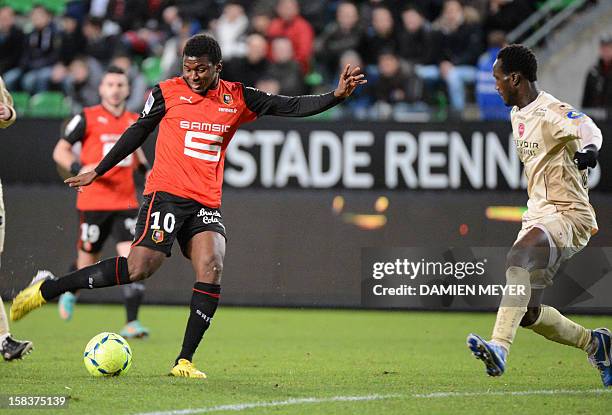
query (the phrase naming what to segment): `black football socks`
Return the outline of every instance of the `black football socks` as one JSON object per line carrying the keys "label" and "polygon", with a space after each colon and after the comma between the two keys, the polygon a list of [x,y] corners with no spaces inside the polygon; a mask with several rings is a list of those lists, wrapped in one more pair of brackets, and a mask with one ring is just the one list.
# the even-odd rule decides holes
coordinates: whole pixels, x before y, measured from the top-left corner
{"label": "black football socks", "polygon": [[41,293],[44,299],[48,301],[60,295],[65,292],[81,289],[89,289],[107,287],[131,283],[130,282],[127,261],[126,257],[115,257],[104,260],[92,265],[70,273],[63,277],[58,279],[44,281],[41,287]]}
{"label": "black football socks", "polygon": [[141,283],[136,282],[131,284],[130,284],[123,287],[123,290],[128,323],[134,321],[138,319],[138,312],[144,296],[145,286]]}
{"label": "black football socks", "polygon": [[190,314],[187,324],[181,351],[175,363],[180,359],[185,359],[192,361],[193,356],[205,332],[210,325],[218,305],[220,294],[220,285],[196,282],[193,289]]}

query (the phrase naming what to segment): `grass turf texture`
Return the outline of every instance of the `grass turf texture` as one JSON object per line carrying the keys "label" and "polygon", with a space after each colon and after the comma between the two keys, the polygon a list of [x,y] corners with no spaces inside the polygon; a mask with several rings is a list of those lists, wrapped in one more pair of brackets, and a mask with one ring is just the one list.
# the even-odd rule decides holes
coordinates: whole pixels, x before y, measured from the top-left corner
{"label": "grass turf texture", "polygon": [[[12,325],[14,336],[34,341],[35,351],[21,362],[0,362],[0,395],[39,395],[66,395],[70,397],[69,408],[52,411],[60,414],[123,414],[285,400],[296,398],[328,398],[340,396],[397,395],[380,400],[307,403],[246,409],[239,412],[246,414],[335,414],[476,413],[482,411],[500,414],[583,413],[588,414],[609,412],[612,394],[591,392],[602,387],[597,371],[589,366],[583,352],[547,341],[530,331],[521,329],[510,357],[507,373],[499,379],[486,377],[483,364],[472,357],[464,344],[469,331],[489,335],[495,314],[263,309],[221,307],[195,358],[196,366],[208,374],[208,380],[183,379],[166,376],[179,349],[188,312],[186,307],[143,307],[140,320],[152,330],[150,339],[129,341],[134,355],[131,371],[125,376],[114,378],[93,378],[86,372],[82,360],[83,348],[91,337],[102,331],[119,331],[125,312],[121,306],[77,305],[74,320],[66,324],[58,318],[56,304],[50,304]],[[454,396],[423,398],[414,395],[438,392],[478,392],[568,390],[576,393],[519,396],[501,395]],[[610,318],[581,316],[575,319],[590,328],[610,325]],[[49,411],[19,409],[9,412],[42,414]],[[214,411],[220,414],[236,411]]]}

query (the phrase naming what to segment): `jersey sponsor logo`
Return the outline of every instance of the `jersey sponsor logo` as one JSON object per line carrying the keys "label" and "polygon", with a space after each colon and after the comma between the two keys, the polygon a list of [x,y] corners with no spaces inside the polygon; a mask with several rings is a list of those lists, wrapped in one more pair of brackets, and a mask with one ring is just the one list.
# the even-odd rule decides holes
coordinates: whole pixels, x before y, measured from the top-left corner
{"label": "jersey sponsor logo", "polygon": [[221,216],[219,212],[215,210],[208,210],[204,208],[201,208],[197,215],[197,217],[201,217],[204,224],[209,224],[216,223],[221,224],[220,222]]}
{"label": "jersey sponsor logo", "polygon": [[525,130],[525,124],[523,123],[519,123],[518,128],[519,136],[521,139],[524,134]]}
{"label": "jersey sponsor logo", "polygon": [[535,110],[534,115],[534,116],[543,117],[546,115],[546,109],[544,108],[539,108]]}
{"label": "jersey sponsor logo", "polygon": [[102,124],[108,124],[108,120],[107,118],[102,116],[98,116],[97,119],[98,122]]}
{"label": "jersey sponsor logo", "polygon": [[192,104],[192,96],[188,97],[189,98],[182,96],[181,95],[179,99],[182,101],[186,101],[191,104]]}
{"label": "jersey sponsor logo", "polygon": [[232,113],[236,113],[239,111],[235,108],[231,108],[219,107],[218,110],[219,112]]}
{"label": "jersey sponsor logo", "polygon": [[220,133],[224,133],[230,131],[231,127],[230,125],[210,123],[193,121],[194,122],[183,120],[179,122],[180,129],[183,129],[199,131]]}
{"label": "jersey sponsor logo", "polygon": [[223,94],[223,101],[226,105],[230,105],[232,102],[232,96],[229,94]]}
{"label": "jersey sponsor logo", "polygon": [[154,230],[152,233],[152,240],[157,244],[161,243],[164,239],[164,231],[160,230]]}
{"label": "jersey sponsor logo", "polygon": [[144,116],[148,115],[153,105],[155,100],[152,92],[151,92],[148,97],[144,107],[141,115],[144,117]]}
{"label": "jersey sponsor logo", "polygon": [[584,113],[576,111],[570,111],[565,115],[570,119],[576,119],[581,117],[584,116]]}

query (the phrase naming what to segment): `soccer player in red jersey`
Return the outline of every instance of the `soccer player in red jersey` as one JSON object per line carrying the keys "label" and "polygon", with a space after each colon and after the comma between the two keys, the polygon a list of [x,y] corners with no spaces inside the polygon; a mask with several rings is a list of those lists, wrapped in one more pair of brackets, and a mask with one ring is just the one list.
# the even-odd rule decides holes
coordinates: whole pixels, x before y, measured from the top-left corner
{"label": "soccer player in red jersey", "polygon": [[[136,168],[145,174],[149,171],[147,161],[143,151],[138,148],[135,153],[129,155],[109,171],[105,176],[77,195],[77,208],[79,215],[79,238],[77,249],[76,270],[92,265],[100,260],[101,251],[106,240],[111,234],[116,241],[116,249],[119,256],[128,256],[134,236],[138,204],[133,173]],[[86,108],[67,123],[63,136],[58,142],[53,153],[54,160],[62,169],[75,175],[85,171],[91,171],[113,147],[126,129],[137,120],[138,115],[126,110],[126,100],[130,93],[128,76],[122,69],[112,66],[106,70],[99,87],[100,105]],[[144,294],[144,286],[141,282],[123,286],[127,316],[127,323],[120,334],[128,338],[148,336],[148,330],[142,326],[138,320],[138,310]],[[77,293],[69,291],[61,295],[58,304],[61,317],[65,320],[71,320]],[[80,157],[74,156],[73,145],[81,143]]]}
{"label": "soccer player in red jersey", "polygon": [[170,374],[175,376],[201,378],[207,377],[192,364],[193,355],[212,320],[218,304],[225,251],[225,229],[220,211],[224,161],[226,149],[236,130],[243,124],[264,115],[304,117],[322,112],[342,102],[359,86],[367,82],[359,68],[346,67],[340,75],[337,89],[326,94],[289,97],[264,93],[256,89],[220,79],[222,64],[220,47],[213,38],[200,34],[188,39],[183,52],[183,76],[164,81],[154,88],[146,103],[140,118],[122,136],[119,141],[95,169],[65,180],[72,187],[78,188],[89,185],[101,177],[142,144],[155,127],[159,125],[154,165],[146,184],[144,201],[139,212],[135,240],[128,256],[111,258],[69,274],[59,279],[48,279],[31,285],[16,296],[11,309],[11,319],[17,320],[46,302],[69,290],[120,285],[142,280],[152,275],[169,255],[173,243],[176,238],[185,257],[191,260],[196,276],[192,294],[191,307],[181,351]]}

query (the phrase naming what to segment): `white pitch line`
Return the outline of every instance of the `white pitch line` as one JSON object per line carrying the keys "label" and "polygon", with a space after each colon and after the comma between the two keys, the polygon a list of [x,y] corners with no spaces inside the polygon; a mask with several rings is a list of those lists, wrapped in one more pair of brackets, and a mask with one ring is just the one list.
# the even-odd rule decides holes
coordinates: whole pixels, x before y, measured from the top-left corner
{"label": "white pitch line", "polygon": [[477,392],[437,392],[425,394],[417,394],[411,395],[411,397],[418,398],[425,398],[429,399],[436,398],[461,397],[501,396],[519,396],[542,395],[570,395],[593,394],[605,394],[612,393],[612,389],[600,389],[578,390],[571,390],[562,389],[558,390],[543,390],[521,391],[499,391]]}
{"label": "white pitch line", "polygon": [[403,395],[399,394],[352,396],[338,396],[326,398],[306,397],[308,398],[294,398],[281,401],[259,402],[232,404],[223,405],[200,408],[140,413],[136,415],[186,415],[229,411],[236,412],[258,408],[333,402],[348,402],[382,400],[388,399],[401,398],[433,399],[440,398],[465,397],[500,396],[519,396],[542,395],[571,395],[594,394],[605,394],[612,393],[612,389],[599,389],[577,390],[559,389],[557,390],[504,391],[470,392],[436,392],[425,394],[409,394]]}
{"label": "white pitch line", "polygon": [[257,408],[283,406],[305,404],[311,404],[331,402],[341,402],[368,401],[379,400],[400,397],[400,395],[367,395],[363,396],[339,396],[327,398],[317,398],[313,397],[303,398],[293,398],[282,401],[260,402],[222,405],[202,408],[141,413],[137,415],[185,415],[206,413],[226,411],[240,411]]}

